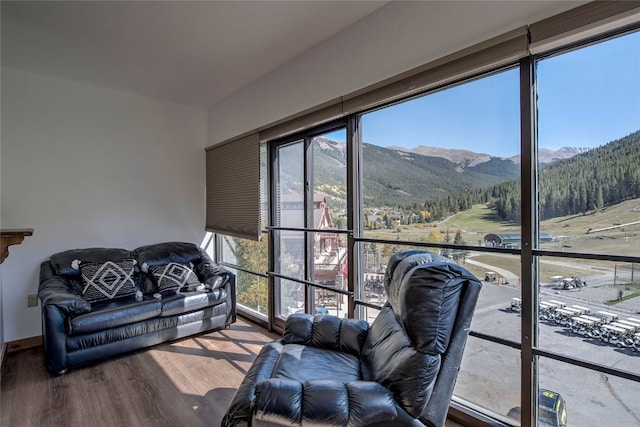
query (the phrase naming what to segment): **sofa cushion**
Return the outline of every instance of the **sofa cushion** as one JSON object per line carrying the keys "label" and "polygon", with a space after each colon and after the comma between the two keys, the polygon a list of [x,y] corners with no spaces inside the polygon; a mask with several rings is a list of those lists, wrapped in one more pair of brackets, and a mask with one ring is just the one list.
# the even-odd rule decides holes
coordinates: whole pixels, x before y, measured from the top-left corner
{"label": "sofa cushion", "polygon": [[345,382],[361,379],[360,370],[360,361],[358,357],[352,354],[339,351],[297,344],[285,344],[274,368],[271,377],[282,379],[294,379],[301,382],[322,379],[337,380]]}
{"label": "sofa cushion", "polygon": [[134,260],[130,259],[119,261],[109,261],[102,263],[89,263],[81,262],[80,269],[82,284],[82,295],[85,300],[91,303],[100,302],[118,298],[128,297],[134,295],[136,291],[133,277],[134,275]]}
{"label": "sofa cushion", "polygon": [[201,259],[201,253],[199,247],[192,243],[180,242],[168,242],[143,246],[138,248],[133,251],[134,256],[138,261],[141,266],[145,264],[149,267],[168,264],[173,262],[181,264],[186,264],[190,262],[195,263]]}
{"label": "sofa cushion", "polygon": [[224,288],[220,288],[212,291],[200,291],[184,292],[162,297],[162,303],[161,316],[164,317],[185,313],[222,303],[226,301],[227,294]]}
{"label": "sofa cushion", "polygon": [[187,291],[191,291],[196,290],[201,284],[198,278],[189,265],[172,262],[168,264],[160,266],[154,266],[149,268],[149,272],[152,276],[156,284],[158,291],[163,294],[168,293],[172,293],[181,289]]}
{"label": "sofa cushion", "polygon": [[89,263],[94,262],[99,263],[103,263],[107,261],[119,261],[133,258],[131,251],[125,249],[115,248],[89,248],[85,249],[75,249],[57,253],[50,257],[50,262],[56,274],[66,276],[80,276],[80,270],[72,266],[74,260],[78,260],[82,263]]}
{"label": "sofa cushion", "polygon": [[155,298],[145,297],[139,302],[132,297],[93,305],[92,312],[70,318],[68,323],[69,335],[77,335],[100,331],[156,317],[161,313],[161,302]]}

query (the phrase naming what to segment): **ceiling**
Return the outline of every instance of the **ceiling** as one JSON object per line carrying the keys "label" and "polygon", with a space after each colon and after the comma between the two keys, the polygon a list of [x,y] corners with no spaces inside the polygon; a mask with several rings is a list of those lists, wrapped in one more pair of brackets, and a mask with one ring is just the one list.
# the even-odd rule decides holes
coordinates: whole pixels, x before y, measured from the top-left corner
{"label": "ceiling", "polygon": [[178,103],[206,107],[217,104],[250,84],[388,3],[384,1],[42,1],[3,1],[1,5],[1,60],[3,66],[143,95]]}

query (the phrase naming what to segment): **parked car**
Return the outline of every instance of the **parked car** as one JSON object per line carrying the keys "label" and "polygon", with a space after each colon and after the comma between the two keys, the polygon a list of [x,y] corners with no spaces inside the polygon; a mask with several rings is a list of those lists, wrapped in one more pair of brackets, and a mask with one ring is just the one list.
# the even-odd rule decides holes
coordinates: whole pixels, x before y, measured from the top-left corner
{"label": "parked car", "polygon": [[[567,416],[566,403],[564,399],[559,393],[545,389],[540,389],[538,399],[538,426],[543,427],[566,427],[567,423]],[[521,407],[514,407],[508,412],[507,416],[519,421],[521,416]]]}

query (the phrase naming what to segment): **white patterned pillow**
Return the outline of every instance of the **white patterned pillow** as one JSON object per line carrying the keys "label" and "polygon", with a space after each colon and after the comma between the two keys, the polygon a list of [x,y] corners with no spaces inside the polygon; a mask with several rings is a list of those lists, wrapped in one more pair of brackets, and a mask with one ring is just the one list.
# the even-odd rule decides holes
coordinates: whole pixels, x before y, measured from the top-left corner
{"label": "white patterned pillow", "polygon": [[164,293],[175,292],[179,290],[186,291],[190,291],[198,289],[202,286],[195,272],[187,265],[173,262],[166,265],[150,267],[149,270],[152,275],[160,293]]}
{"label": "white patterned pillow", "polygon": [[80,264],[80,270],[82,282],[82,295],[85,300],[92,303],[108,301],[113,299],[131,296],[135,295],[136,290],[133,278],[134,272],[134,260],[124,260],[116,262],[110,261],[103,263],[84,263]]}

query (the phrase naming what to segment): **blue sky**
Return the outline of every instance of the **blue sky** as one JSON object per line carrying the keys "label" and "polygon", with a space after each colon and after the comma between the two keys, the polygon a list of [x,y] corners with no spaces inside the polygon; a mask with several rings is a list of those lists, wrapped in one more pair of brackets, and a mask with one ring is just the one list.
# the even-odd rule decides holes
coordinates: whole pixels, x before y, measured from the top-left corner
{"label": "blue sky", "polygon": [[[542,60],[537,67],[539,142],[541,147],[556,149],[566,146],[596,147],[640,129],[640,31],[632,34]],[[514,69],[370,113],[363,117],[363,142],[384,146],[397,145],[409,148],[424,145],[463,149],[504,157],[508,157],[519,153],[519,72]]]}

